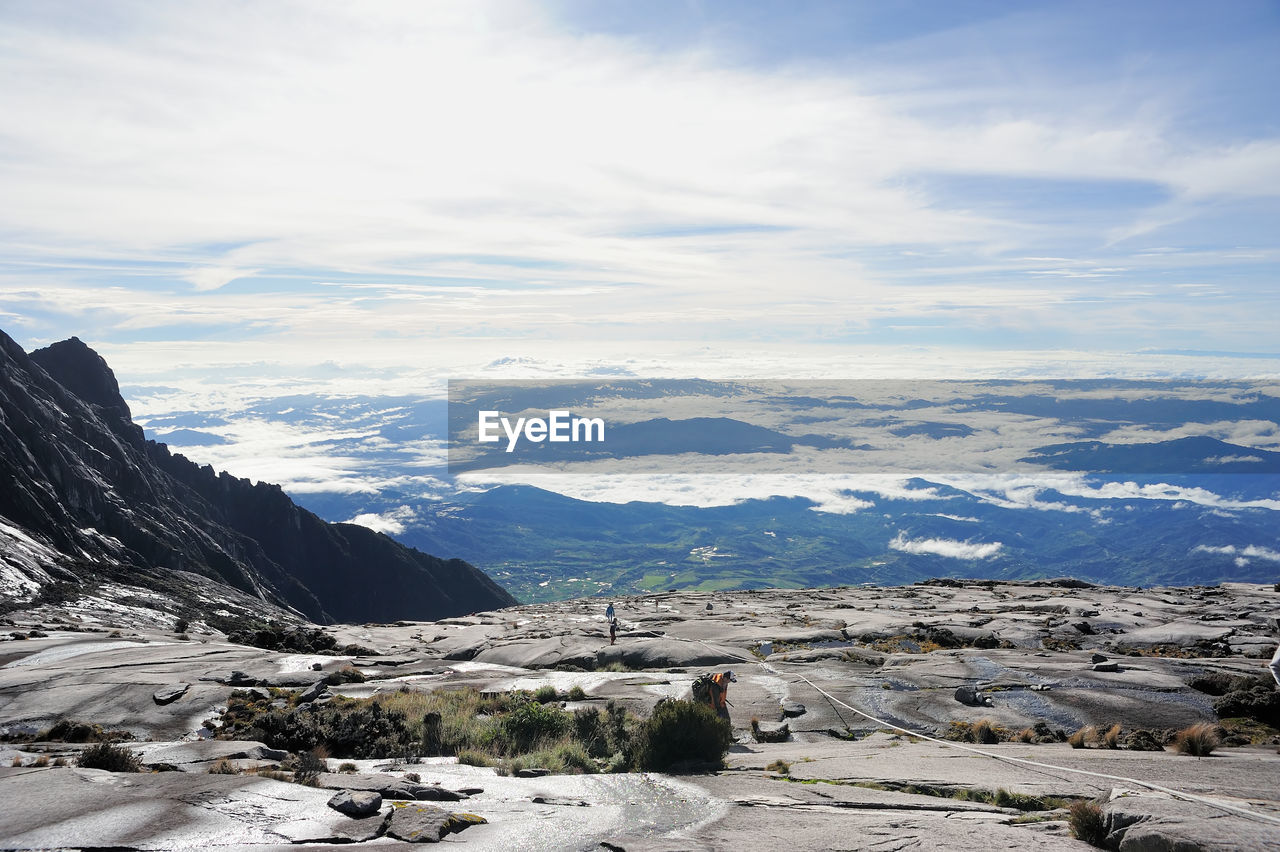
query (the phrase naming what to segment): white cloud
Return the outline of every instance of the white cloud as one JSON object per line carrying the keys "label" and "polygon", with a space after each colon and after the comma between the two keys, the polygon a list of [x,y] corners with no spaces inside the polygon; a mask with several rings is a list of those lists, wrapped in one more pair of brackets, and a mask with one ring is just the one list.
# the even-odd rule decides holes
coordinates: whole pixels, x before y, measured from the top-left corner
{"label": "white cloud", "polygon": [[1199,545],[1192,549],[1192,552],[1203,552],[1237,557],[1237,563],[1244,559],[1251,558],[1280,562],[1280,552],[1264,546],[1250,545],[1240,547],[1233,545],[1214,546],[1206,545]]}
{"label": "white cloud", "polygon": [[1002,542],[977,543],[938,538],[908,540],[900,531],[888,545],[892,549],[912,554],[927,554],[967,560],[988,559],[997,556],[1003,547]]}
{"label": "white cloud", "polygon": [[404,532],[406,526],[417,520],[417,513],[409,506],[403,505],[395,509],[381,513],[366,513],[358,514],[346,522],[357,524],[379,532],[394,535]]}
{"label": "white cloud", "polygon": [[237,279],[256,274],[259,270],[238,269],[224,266],[193,267],[182,276],[192,283],[197,291],[203,291],[216,290]]}
{"label": "white cloud", "polygon": [[[1221,146],[1200,143],[1106,87],[1027,92],[992,89],[959,113],[938,107],[955,82],[949,75],[898,86],[836,65],[749,66],[705,48],[672,53],[630,39],[564,29],[536,4],[466,3],[184,4],[181,12],[149,4],[116,6],[109,26],[69,26],[68,15],[10,14],[0,65],[0,114],[24,117],[6,128],[0,232],[10,233],[9,258],[72,270],[72,257],[173,264],[197,291],[147,298],[138,315],[123,305],[103,318],[124,331],[251,318],[263,333],[380,336],[579,330],[609,316],[603,336],[734,328],[841,338],[890,320],[909,324],[924,317],[981,330],[1004,322],[1110,333],[1134,327],[1203,330],[1216,316],[1265,335],[1267,311],[1225,306],[1185,309],[1151,288],[1114,286],[1133,264],[1069,259],[1041,277],[1043,255],[1060,254],[1061,231],[1022,215],[985,212],[930,188],[923,174],[1151,183],[1179,196],[1177,216],[1208,199],[1276,194],[1279,144],[1267,138]],[[296,277],[305,268],[384,282],[358,296],[343,283],[319,300],[301,286],[257,312],[221,287],[255,271]],[[937,259],[913,264],[908,277],[862,253],[908,245]],[[404,284],[404,274],[462,283],[459,287]],[[1100,232],[1086,229],[1084,245],[1099,246]],[[999,274],[1028,271],[1016,285]]]}

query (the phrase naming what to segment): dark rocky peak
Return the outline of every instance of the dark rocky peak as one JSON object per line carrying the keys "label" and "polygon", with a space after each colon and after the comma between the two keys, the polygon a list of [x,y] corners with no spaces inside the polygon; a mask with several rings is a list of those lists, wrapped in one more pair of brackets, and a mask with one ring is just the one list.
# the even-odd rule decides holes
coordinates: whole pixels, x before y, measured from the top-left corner
{"label": "dark rocky peak", "polygon": [[127,404],[121,395],[115,375],[104,359],[76,336],[30,353],[30,358],[60,384],[87,403],[99,407],[121,419],[131,420],[131,413]]}

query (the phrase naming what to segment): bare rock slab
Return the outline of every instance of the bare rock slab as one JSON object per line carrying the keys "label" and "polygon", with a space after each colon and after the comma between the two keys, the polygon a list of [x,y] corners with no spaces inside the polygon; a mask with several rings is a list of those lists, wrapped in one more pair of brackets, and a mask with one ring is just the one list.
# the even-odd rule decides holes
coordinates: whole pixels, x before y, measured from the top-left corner
{"label": "bare rock slab", "polygon": [[1106,807],[1107,847],[1127,852],[1192,852],[1196,850],[1255,850],[1280,848],[1280,826],[1235,815],[1203,804],[1150,795],[1128,795],[1112,800]]}

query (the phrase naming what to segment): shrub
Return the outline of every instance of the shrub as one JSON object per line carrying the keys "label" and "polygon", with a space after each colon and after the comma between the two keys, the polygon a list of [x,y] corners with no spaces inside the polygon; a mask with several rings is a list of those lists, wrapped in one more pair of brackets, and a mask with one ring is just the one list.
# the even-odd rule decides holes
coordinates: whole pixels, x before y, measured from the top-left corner
{"label": "shrub", "polygon": [[730,724],[719,717],[709,705],[685,700],[666,700],[658,703],[636,733],[635,762],[640,769],[664,771],[682,764],[710,765],[718,768],[722,766],[724,756],[733,740]]}
{"label": "shrub", "polygon": [[1076,801],[1071,804],[1069,810],[1068,821],[1072,834],[1076,838],[1093,846],[1102,847],[1105,842],[1107,835],[1106,823],[1102,808],[1096,802],[1088,801]]}
{"label": "shrub", "polygon": [[558,695],[556,689],[552,686],[548,684],[540,687],[534,692],[534,700],[541,704],[553,702],[558,700]]}
{"label": "shrub", "polygon": [[32,764],[33,767],[42,768],[50,765],[50,759],[47,755],[39,755]]}
{"label": "shrub", "polygon": [[1145,730],[1137,730],[1130,733],[1125,740],[1125,747],[1130,750],[1141,751],[1164,751],[1164,744],[1152,732]]}
{"label": "shrub", "polygon": [[325,681],[331,685],[337,685],[347,683],[362,683],[366,681],[365,675],[355,667],[349,665],[330,673],[326,676]]}
{"label": "shrub", "polygon": [[574,701],[582,701],[586,699],[586,694],[583,688],[579,685],[575,685],[568,691],[568,699]]}
{"label": "shrub", "polygon": [[1207,723],[1199,723],[1179,731],[1176,735],[1174,743],[1178,752],[1198,757],[1210,755],[1220,742],[1214,726]]}
{"label": "shrub", "polygon": [[315,786],[320,774],[327,772],[327,763],[328,751],[322,746],[317,746],[316,748],[302,752],[297,755],[294,771],[293,780],[297,783],[309,786]]}
{"label": "shrub", "polygon": [[343,762],[338,766],[338,771],[344,773],[355,773],[358,769],[357,764],[350,762]]}
{"label": "shrub", "polygon": [[1241,677],[1233,679],[1229,684],[1227,691],[1214,701],[1214,709],[1220,718],[1237,717],[1251,719],[1276,728],[1280,728],[1280,691],[1272,678]]}
{"label": "shrub", "polygon": [[777,759],[765,766],[766,771],[772,771],[782,775],[789,775],[790,763],[780,759]]}
{"label": "shrub", "polygon": [[208,768],[208,774],[229,775],[233,775],[240,774],[240,770],[226,758],[222,758]]}
{"label": "shrub", "polygon": [[23,766],[23,759],[21,755],[14,755],[11,761],[11,767],[15,768],[19,768]]}
{"label": "shrub", "polygon": [[[37,736],[41,741],[56,742],[84,743],[105,741],[113,738],[104,732],[100,725],[92,724],[66,719],[58,719],[52,727]],[[127,739],[126,735],[114,738]]]}
{"label": "shrub", "polygon": [[79,767],[100,769],[115,772],[142,772],[141,761],[129,748],[105,742],[101,742],[90,746],[83,750],[78,760]]}
{"label": "shrub", "polygon": [[1021,743],[1035,743],[1035,732],[1032,727],[1027,727],[1018,732],[1018,734],[1014,736],[1014,741]]}
{"label": "shrub", "polygon": [[1100,735],[1100,744],[1107,749],[1119,749],[1119,737],[1122,727],[1118,724],[1114,724]]}
{"label": "shrub", "polygon": [[475,750],[468,749],[459,752],[457,756],[457,760],[459,764],[484,767],[493,765],[494,761],[490,755],[484,752]]}
{"label": "shrub", "polygon": [[179,618],[175,620],[173,627],[173,632],[176,634],[185,634],[189,627],[189,622],[184,618],[179,617]]}
{"label": "shrub", "polygon": [[545,742],[557,739],[567,732],[572,724],[571,717],[557,707],[549,706],[532,701],[525,701],[500,719],[499,726],[504,739],[497,744],[503,753],[518,753],[532,751]]}

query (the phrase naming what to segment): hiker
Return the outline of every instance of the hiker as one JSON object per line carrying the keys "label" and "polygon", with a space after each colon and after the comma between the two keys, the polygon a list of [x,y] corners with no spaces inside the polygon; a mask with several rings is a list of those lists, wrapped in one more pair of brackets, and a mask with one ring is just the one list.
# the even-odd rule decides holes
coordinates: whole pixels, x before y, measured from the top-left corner
{"label": "hiker", "polygon": [[1269,664],[1271,672],[1278,685],[1280,685],[1280,645],[1278,645],[1276,651]]}
{"label": "hiker", "polygon": [[610,645],[614,645],[616,638],[617,622],[615,618],[610,618],[609,623]]}
{"label": "hiker", "polygon": [[729,721],[729,712],[727,708],[727,693],[729,682],[737,683],[736,675],[729,669],[721,673],[717,673],[711,676],[711,684],[710,697],[713,708],[718,716]]}
{"label": "hiker", "polygon": [[615,610],[613,605],[611,601],[607,606],[605,614],[607,622],[613,622],[615,618]]}

